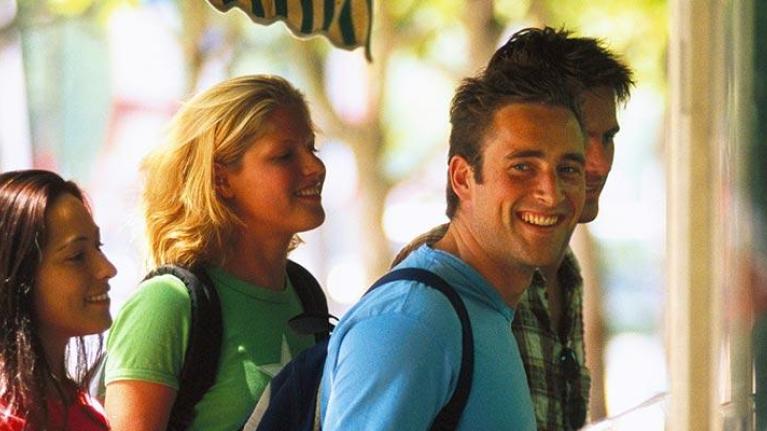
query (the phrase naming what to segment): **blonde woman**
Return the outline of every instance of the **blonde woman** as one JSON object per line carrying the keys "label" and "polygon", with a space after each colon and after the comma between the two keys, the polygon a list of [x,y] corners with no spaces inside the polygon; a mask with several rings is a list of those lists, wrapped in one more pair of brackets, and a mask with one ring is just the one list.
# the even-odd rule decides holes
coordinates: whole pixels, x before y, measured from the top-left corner
{"label": "blonde woman", "polygon": [[[145,181],[144,206],[151,259],[155,265],[174,264],[189,268],[203,268],[213,283],[221,303],[223,334],[216,380],[195,407],[189,430],[227,430],[239,428],[246,420],[277,366],[315,342],[313,338],[296,334],[287,328],[287,320],[302,312],[302,306],[286,273],[287,255],[297,239],[295,234],[318,227],[325,219],[321,195],[326,169],[316,153],[311,117],[302,94],[282,78],[270,76],[245,76],[224,81],[188,101],[174,117],[166,145],[150,154],[144,164]],[[181,280],[169,274],[146,279],[118,313],[107,341],[105,408],[112,427],[117,431],[165,430],[177,395],[190,324],[190,298]]]}

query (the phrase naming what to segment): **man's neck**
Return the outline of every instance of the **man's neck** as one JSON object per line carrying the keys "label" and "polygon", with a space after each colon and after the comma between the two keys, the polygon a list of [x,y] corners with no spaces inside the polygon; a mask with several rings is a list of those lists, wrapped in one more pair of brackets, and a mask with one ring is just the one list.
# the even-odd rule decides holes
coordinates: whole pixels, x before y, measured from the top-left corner
{"label": "man's neck", "polygon": [[558,273],[561,266],[564,261],[564,253],[563,256],[556,265],[552,265],[538,268],[539,271],[546,281],[548,286],[550,281],[556,281],[558,278]]}
{"label": "man's neck", "polygon": [[531,284],[534,269],[512,261],[506,256],[493,256],[484,249],[468,227],[454,220],[450,225],[444,237],[435,243],[433,248],[448,252],[458,257],[478,271],[499,293],[506,304],[510,307],[515,307],[524,291]]}

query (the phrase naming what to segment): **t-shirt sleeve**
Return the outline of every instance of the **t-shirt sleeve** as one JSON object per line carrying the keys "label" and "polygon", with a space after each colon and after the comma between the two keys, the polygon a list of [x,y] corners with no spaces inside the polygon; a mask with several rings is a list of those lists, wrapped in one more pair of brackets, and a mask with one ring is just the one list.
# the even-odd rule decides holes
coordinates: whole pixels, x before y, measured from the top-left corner
{"label": "t-shirt sleeve", "polygon": [[171,275],[161,275],[153,278],[143,283],[117,314],[107,339],[107,355],[105,371],[105,384],[120,380],[137,380],[163,384],[177,390],[179,386],[178,379],[187,347],[191,316],[189,295],[182,281]]}
{"label": "t-shirt sleeve", "polygon": [[332,377],[322,383],[330,385],[322,428],[327,431],[356,429],[373,430],[427,430],[439,411],[453,393],[457,374],[455,349],[446,348],[441,337],[420,322],[403,315],[379,315],[355,323],[342,337],[337,356],[333,362],[326,364],[325,370]]}

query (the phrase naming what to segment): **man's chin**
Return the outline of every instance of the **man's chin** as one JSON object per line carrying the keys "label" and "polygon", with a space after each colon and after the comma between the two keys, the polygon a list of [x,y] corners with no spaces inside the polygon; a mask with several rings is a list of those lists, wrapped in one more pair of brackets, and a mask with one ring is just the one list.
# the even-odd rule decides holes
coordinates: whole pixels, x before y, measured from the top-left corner
{"label": "man's chin", "polygon": [[599,206],[598,201],[591,203],[587,202],[584,207],[578,222],[581,223],[588,223],[592,221],[597,217],[599,210]]}
{"label": "man's chin", "polygon": [[555,269],[560,266],[564,257],[569,241],[565,241],[560,248],[541,249],[536,253],[529,254],[527,259],[524,260],[525,264],[531,268],[538,268],[544,271]]}

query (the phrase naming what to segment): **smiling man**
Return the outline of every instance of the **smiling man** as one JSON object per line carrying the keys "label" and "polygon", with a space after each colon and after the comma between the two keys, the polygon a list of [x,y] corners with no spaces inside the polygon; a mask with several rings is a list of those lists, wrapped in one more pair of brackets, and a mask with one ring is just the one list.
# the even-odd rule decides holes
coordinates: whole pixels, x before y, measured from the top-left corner
{"label": "smiling man", "polygon": [[[575,257],[568,247],[556,264],[541,266],[529,289],[525,291],[516,307],[512,328],[519,345],[529,384],[539,431],[579,429],[585,422],[590,388],[590,376],[585,364],[582,305],[583,283]],[[598,215],[600,195],[612,166],[614,151],[614,138],[619,129],[616,113],[616,102],[626,102],[632,82],[632,71],[597,39],[574,37],[566,30],[547,29],[528,28],[517,32],[493,55],[485,71],[486,75],[512,75],[519,67],[546,68],[562,76],[571,92],[578,95],[586,134],[586,195],[584,208],[579,221],[583,223],[591,222]],[[401,250],[392,265],[397,264],[422,244],[433,244],[443,237],[448,228],[446,223],[417,238]]]}
{"label": "smiling man", "polygon": [[[509,329],[519,298],[531,283],[535,268],[557,264],[581,215],[585,197],[585,171],[584,136],[577,107],[562,78],[549,69],[524,65],[503,70],[514,73],[488,74],[464,80],[454,96],[450,114],[452,125],[447,176],[447,213],[452,221],[444,236],[434,244],[418,248],[400,264],[399,268],[422,268],[437,274],[450,284],[467,307],[473,340],[473,381],[456,429],[531,430],[536,427],[532,403],[517,343]],[[456,312],[443,294],[417,281],[393,281],[365,295],[342,319],[331,337],[321,388],[322,429],[329,430],[428,430],[455,392],[461,366],[462,346],[461,323]]]}

